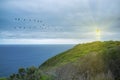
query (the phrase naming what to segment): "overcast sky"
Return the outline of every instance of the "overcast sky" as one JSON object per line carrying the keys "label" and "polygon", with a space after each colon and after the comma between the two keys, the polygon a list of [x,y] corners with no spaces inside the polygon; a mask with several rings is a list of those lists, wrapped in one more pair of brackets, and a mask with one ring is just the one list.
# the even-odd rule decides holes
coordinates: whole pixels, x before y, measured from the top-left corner
{"label": "overcast sky", "polygon": [[64,43],[62,44],[68,43],[66,44],[73,43],[78,43],[82,42],[95,41],[96,37],[95,33],[96,29],[100,29],[101,31],[101,40],[120,40],[120,0],[0,0],[0,44],[23,44],[27,42],[28,44],[32,43],[34,44],[36,43],[44,44]]}

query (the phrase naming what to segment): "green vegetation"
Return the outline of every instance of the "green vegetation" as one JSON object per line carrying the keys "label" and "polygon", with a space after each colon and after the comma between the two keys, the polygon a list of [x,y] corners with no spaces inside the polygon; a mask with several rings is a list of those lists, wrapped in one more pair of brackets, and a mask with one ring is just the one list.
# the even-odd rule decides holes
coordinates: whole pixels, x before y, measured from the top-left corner
{"label": "green vegetation", "polygon": [[44,75],[41,70],[33,66],[31,67],[26,69],[22,68],[19,69],[17,74],[13,74],[9,76],[11,77],[7,78],[7,80],[52,80],[52,77],[48,76],[49,75]]}
{"label": "green vegetation", "polygon": [[32,67],[26,69],[22,68],[19,69],[17,74],[13,74],[7,79],[10,80],[120,80],[120,41],[105,41],[103,42],[98,41],[90,43],[76,45],[75,47],[67,51],[57,55],[52,58],[49,59],[45,62],[38,68]]}
{"label": "green vegetation", "polygon": [[101,42],[98,41],[90,43],[76,45],[75,47],[67,51],[57,55],[54,57],[48,60],[39,67],[43,69],[46,68],[44,69],[51,67],[52,67],[52,68],[57,66],[57,67],[68,63],[77,61],[78,59],[87,54],[92,53],[103,53],[107,51],[108,51],[109,48],[114,48],[112,47],[120,46],[120,42],[118,41],[109,41]]}
{"label": "green vegetation", "polygon": [[0,78],[0,80],[6,80],[6,78]]}

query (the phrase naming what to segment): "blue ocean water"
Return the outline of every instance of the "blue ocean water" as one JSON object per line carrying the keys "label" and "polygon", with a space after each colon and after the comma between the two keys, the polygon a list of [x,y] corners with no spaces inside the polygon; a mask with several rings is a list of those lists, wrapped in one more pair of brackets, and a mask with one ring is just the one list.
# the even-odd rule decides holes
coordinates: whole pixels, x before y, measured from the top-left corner
{"label": "blue ocean water", "polygon": [[13,73],[16,73],[20,67],[24,67],[24,68],[32,66],[36,66],[37,67],[45,61],[50,58],[56,55],[69,49],[73,47],[75,45],[0,45],[0,77],[6,77]]}

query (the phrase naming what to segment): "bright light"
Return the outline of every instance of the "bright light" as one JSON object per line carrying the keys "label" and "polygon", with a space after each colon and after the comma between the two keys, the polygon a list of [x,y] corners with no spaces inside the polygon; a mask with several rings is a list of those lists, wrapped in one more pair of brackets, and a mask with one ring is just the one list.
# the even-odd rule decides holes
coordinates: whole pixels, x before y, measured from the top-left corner
{"label": "bright light", "polygon": [[101,33],[100,29],[97,29],[96,32],[96,36],[97,40],[100,40],[101,34]]}
{"label": "bright light", "polygon": [[101,32],[98,28],[96,31],[96,35],[99,36],[101,35]]}

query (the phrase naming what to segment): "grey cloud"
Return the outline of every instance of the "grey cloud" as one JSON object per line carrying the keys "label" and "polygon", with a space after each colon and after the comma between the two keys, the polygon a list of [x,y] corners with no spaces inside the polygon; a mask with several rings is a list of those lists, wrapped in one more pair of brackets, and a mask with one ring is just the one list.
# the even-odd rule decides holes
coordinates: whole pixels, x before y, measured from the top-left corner
{"label": "grey cloud", "polygon": [[[4,33],[0,34],[2,37],[3,38],[40,38],[38,39],[45,38],[74,38],[81,39],[83,38],[88,39],[93,38],[95,34],[92,33],[97,29],[95,28],[100,28],[102,31],[107,32],[114,32],[119,33],[120,28],[118,27],[120,26],[119,21],[120,15],[119,17],[120,11],[119,6],[120,0],[73,0],[30,0],[19,0],[21,1],[13,0],[2,0],[0,7],[2,7],[0,10],[2,13],[0,13],[0,31],[3,32],[7,30],[9,34],[9,35]],[[15,26],[17,26],[18,28],[19,25],[28,27],[31,26],[38,26],[41,24],[31,23],[26,23],[28,22],[22,23],[15,23],[13,19],[16,17],[29,18],[38,18],[42,19],[45,23],[53,27],[53,28],[56,26],[61,27],[66,31],[62,32],[51,32],[47,31],[46,33],[42,33],[37,29],[33,29],[32,32],[27,30],[23,31],[24,32],[19,32],[19,30],[17,30],[9,29]],[[112,34],[111,36],[108,37],[112,38],[113,36]],[[116,36],[117,38],[117,35],[114,35],[114,38]],[[103,35],[106,36],[108,35]]]}

